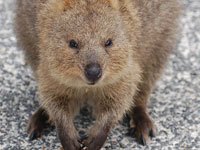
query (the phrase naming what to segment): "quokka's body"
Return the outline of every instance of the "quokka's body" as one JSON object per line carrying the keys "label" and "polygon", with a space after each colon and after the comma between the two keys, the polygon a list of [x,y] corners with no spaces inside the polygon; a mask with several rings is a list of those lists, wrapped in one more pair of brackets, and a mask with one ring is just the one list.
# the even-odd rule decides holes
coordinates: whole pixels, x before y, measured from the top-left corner
{"label": "quokka's body", "polygon": [[[140,143],[145,144],[149,137],[154,135],[154,126],[147,112],[147,101],[154,85],[156,80],[159,78],[170,53],[175,45],[176,38],[177,22],[180,10],[178,0],[72,0],[21,0],[17,2],[16,19],[16,32],[19,43],[24,50],[27,61],[33,69],[38,83],[39,89],[41,107],[32,117],[29,126],[29,132],[32,139],[37,138],[41,133],[44,128],[47,121],[51,120],[55,125],[64,150],[72,150],[81,149],[81,143],[90,150],[100,149],[103,145],[111,128],[122,118],[124,114],[129,114],[131,120],[130,127],[130,134],[134,130],[134,135]],[[80,139],[73,124],[74,117],[85,103],[92,106],[94,115],[96,119],[94,126],[89,130],[87,139]]]}

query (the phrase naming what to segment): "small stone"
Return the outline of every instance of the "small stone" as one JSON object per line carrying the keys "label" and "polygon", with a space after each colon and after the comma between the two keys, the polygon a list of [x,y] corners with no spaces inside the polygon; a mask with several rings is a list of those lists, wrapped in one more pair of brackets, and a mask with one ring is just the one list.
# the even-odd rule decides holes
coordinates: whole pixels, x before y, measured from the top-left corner
{"label": "small stone", "polygon": [[111,143],[111,147],[112,149],[116,149],[118,146],[118,142],[115,140],[116,141],[112,140]]}
{"label": "small stone", "polygon": [[121,148],[127,148],[127,147],[129,143],[128,139],[126,138],[124,138],[120,143]]}

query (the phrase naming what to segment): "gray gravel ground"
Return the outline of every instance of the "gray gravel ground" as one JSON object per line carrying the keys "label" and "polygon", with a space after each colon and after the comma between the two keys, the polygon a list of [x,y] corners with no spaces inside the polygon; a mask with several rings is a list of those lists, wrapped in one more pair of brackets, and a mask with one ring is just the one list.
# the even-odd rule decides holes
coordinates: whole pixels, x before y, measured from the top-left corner
{"label": "gray gravel ground", "polygon": [[[200,66],[200,0],[182,0],[186,7],[181,22],[183,30],[180,42],[170,61],[163,77],[158,83],[157,89],[155,91],[152,95],[149,110],[152,117],[155,121],[158,131],[157,135],[149,145],[145,147],[143,147],[137,144],[134,139],[126,136],[127,127],[122,125],[117,126],[112,132],[103,150],[120,149],[130,150],[133,149],[162,149],[164,150],[183,149],[187,150],[192,149],[200,149]],[[16,47],[16,41],[12,29],[14,4],[15,0],[0,0],[0,150],[37,150],[45,147],[49,150],[58,149],[60,145],[58,140],[54,131],[40,139],[29,143],[26,131],[27,122],[30,115],[38,108],[36,84],[30,70],[26,68],[23,58],[22,51]],[[82,117],[81,121],[77,121],[78,126],[82,127],[88,124],[88,117]]]}

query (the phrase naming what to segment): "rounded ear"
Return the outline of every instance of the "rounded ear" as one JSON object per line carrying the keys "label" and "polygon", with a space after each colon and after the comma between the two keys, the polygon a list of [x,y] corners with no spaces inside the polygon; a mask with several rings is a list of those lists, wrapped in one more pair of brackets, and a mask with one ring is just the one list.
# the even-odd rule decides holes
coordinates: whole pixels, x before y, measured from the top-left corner
{"label": "rounded ear", "polygon": [[111,5],[114,9],[119,9],[120,5],[119,7],[119,0],[109,0],[109,1]]}

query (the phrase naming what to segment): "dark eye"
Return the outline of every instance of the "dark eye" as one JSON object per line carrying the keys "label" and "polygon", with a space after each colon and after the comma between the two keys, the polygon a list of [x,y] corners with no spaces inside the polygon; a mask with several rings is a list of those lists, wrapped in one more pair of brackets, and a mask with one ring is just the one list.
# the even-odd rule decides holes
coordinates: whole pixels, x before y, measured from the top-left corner
{"label": "dark eye", "polygon": [[69,43],[69,47],[74,49],[78,49],[79,47],[78,43],[74,40],[70,40]]}
{"label": "dark eye", "polygon": [[108,39],[105,43],[105,47],[111,47],[113,45],[113,41],[110,39]]}

